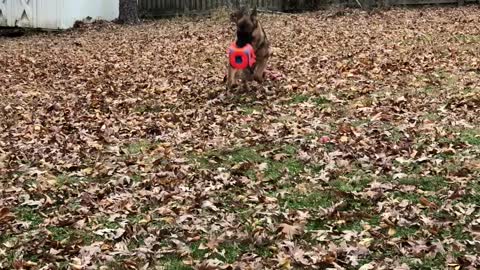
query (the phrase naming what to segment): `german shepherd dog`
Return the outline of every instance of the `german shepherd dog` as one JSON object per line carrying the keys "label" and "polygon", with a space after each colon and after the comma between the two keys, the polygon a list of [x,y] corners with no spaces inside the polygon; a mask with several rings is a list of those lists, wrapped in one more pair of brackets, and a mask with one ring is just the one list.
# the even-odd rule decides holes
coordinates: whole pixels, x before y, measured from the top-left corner
{"label": "german shepherd dog", "polygon": [[251,81],[253,74],[253,79],[259,83],[263,82],[264,76],[264,72],[267,66],[267,62],[271,54],[270,47],[270,43],[262,26],[257,18],[257,11],[256,6],[250,13],[245,6],[230,14],[230,20],[236,24],[236,39],[235,43],[238,48],[244,47],[245,45],[249,44],[253,47],[256,57],[256,61],[254,67],[243,70],[239,70],[235,69],[228,63],[227,85],[227,89],[230,89],[236,85],[237,76],[242,74],[243,85],[246,89],[246,80]]}

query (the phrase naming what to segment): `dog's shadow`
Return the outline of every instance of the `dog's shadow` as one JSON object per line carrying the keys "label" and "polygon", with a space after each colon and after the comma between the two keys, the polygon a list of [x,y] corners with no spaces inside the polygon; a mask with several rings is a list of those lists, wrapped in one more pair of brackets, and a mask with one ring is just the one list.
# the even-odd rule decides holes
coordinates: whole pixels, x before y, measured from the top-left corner
{"label": "dog's shadow", "polygon": [[269,93],[267,86],[261,85],[256,84],[254,85],[250,85],[245,88],[241,85],[232,88],[218,93],[216,98],[225,106],[252,106],[260,102],[264,102],[268,99]]}
{"label": "dog's shadow", "polygon": [[253,81],[248,81],[246,87],[241,83],[230,89],[226,89],[225,80],[222,81],[214,87],[217,90],[210,92],[207,103],[230,107],[234,107],[241,106],[239,107],[257,105],[260,103],[269,103],[273,102],[285,93],[283,89],[281,80],[271,80],[267,79],[260,83]]}

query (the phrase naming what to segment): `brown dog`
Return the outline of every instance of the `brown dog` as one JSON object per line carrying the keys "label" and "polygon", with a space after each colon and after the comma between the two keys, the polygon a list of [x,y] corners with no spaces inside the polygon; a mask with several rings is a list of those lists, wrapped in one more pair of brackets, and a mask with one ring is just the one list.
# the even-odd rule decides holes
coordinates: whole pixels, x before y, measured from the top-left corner
{"label": "brown dog", "polygon": [[230,64],[228,64],[227,85],[227,89],[232,88],[236,83],[238,75],[243,75],[242,78],[244,87],[246,87],[246,80],[251,81],[253,74],[253,79],[259,83],[263,82],[263,76],[271,53],[270,50],[270,45],[265,32],[257,17],[257,11],[255,7],[250,14],[246,8],[242,8],[231,14],[230,17],[231,21],[236,24],[236,37],[237,35],[236,43],[237,47],[242,47],[247,44],[251,44],[256,54],[256,62],[253,69],[238,70],[233,68]]}

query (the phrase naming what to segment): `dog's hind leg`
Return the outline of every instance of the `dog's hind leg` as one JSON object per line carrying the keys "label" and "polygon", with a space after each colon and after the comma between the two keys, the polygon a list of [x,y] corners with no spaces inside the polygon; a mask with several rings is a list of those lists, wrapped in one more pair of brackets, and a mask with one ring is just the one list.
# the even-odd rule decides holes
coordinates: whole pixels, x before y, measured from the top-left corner
{"label": "dog's hind leg", "polygon": [[257,62],[257,66],[255,70],[254,76],[254,80],[258,82],[258,83],[262,83],[264,79],[264,73],[267,65],[267,61],[265,60],[261,62]]}
{"label": "dog's hind leg", "polygon": [[259,57],[257,58],[258,60],[255,67],[254,74],[254,80],[258,82],[258,83],[262,83],[264,79],[264,73],[266,69],[269,56],[270,53],[268,48],[263,48],[258,52],[259,56],[260,54],[264,54],[265,56],[262,58]]}

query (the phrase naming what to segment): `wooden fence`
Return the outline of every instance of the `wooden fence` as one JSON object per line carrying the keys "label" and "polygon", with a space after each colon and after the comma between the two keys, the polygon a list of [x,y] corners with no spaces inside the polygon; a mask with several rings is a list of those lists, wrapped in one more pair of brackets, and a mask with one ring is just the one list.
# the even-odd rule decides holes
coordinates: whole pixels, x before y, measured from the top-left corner
{"label": "wooden fence", "polygon": [[166,16],[187,15],[197,15],[206,14],[215,9],[222,7],[227,7],[231,8],[236,6],[239,3],[243,5],[256,6],[261,9],[276,11],[282,11],[282,7],[284,0],[248,0],[244,1],[226,0],[138,0],[140,12],[144,15],[157,17],[158,16],[162,17]]}
{"label": "wooden fence", "polygon": [[480,4],[480,0],[137,0],[139,5],[139,10],[143,16],[164,17],[182,15],[197,15],[208,14],[213,10],[222,7],[232,8],[239,5],[256,6],[261,10],[289,12],[290,11],[302,11],[318,9],[333,5],[359,7],[359,3],[362,7],[389,6],[437,4],[460,4],[476,2]]}

